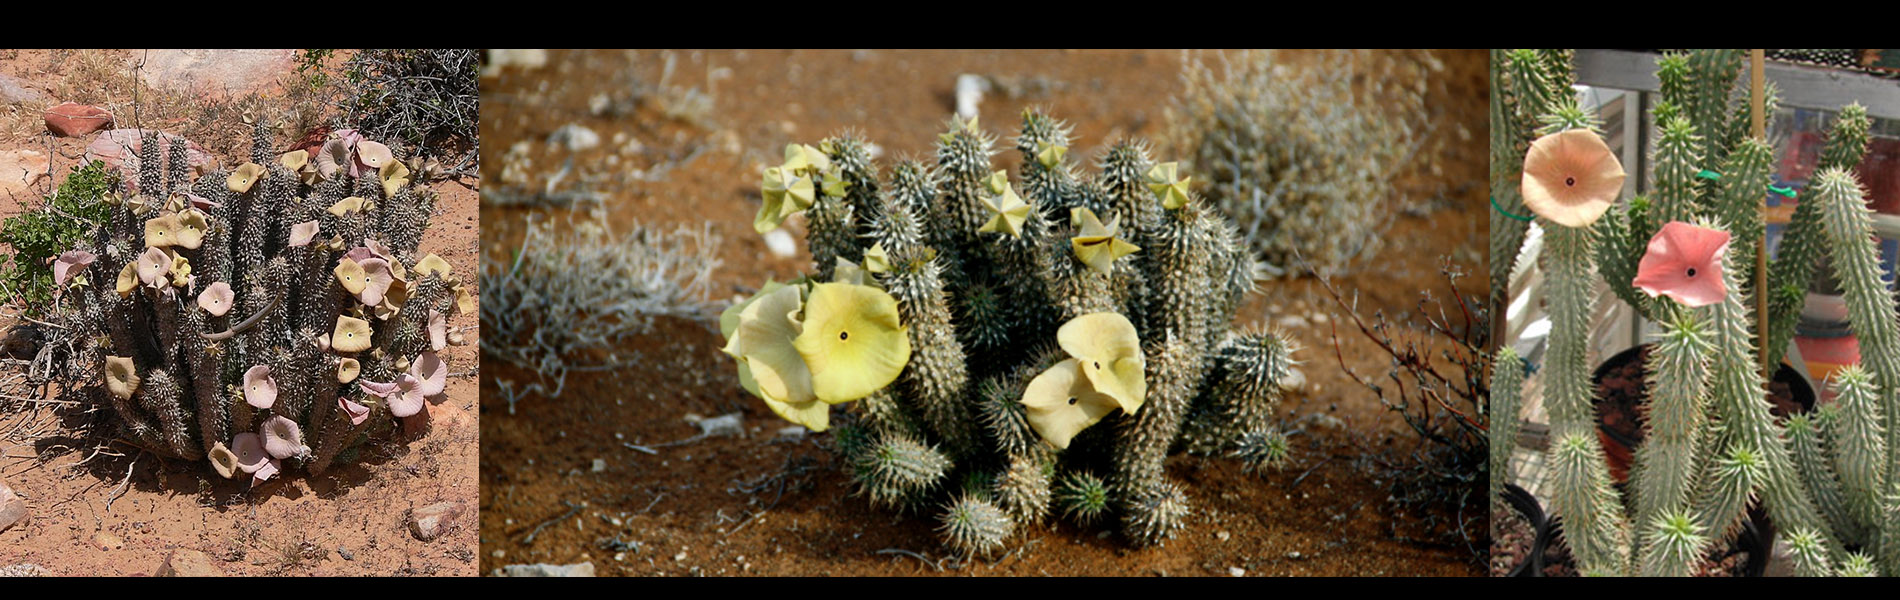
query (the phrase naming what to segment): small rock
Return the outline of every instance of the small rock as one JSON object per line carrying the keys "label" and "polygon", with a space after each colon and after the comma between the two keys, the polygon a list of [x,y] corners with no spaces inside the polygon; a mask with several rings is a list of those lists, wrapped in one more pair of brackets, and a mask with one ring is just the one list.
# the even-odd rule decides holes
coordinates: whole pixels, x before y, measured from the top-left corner
{"label": "small rock", "polygon": [[1290,315],[1281,318],[1276,321],[1277,325],[1283,328],[1304,328],[1309,326],[1310,324],[1306,318],[1296,315]]}
{"label": "small rock", "polygon": [[1328,430],[1337,430],[1345,427],[1344,421],[1336,417],[1322,413],[1314,413],[1305,419],[1317,428]]}
{"label": "small rock", "polygon": [[592,462],[591,472],[596,473],[604,472],[608,466],[604,459],[595,458]]}
{"label": "small rock", "polygon": [[42,92],[26,87],[19,79],[0,73],[0,105],[39,103],[45,101],[46,97]]}
{"label": "small rock", "polygon": [[1291,551],[1286,554],[1286,558],[1298,560],[1303,557],[1302,553],[1298,551]]}
{"label": "small rock", "polygon": [[226,575],[215,566],[214,558],[203,552],[186,549],[175,549],[157,569],[157,577],[222,577]]}
{"label": "small rock", "polygon": [[509,565],[500,569],[499,576],[506,577],[595,577],[594,567],[590,561],[568,565],[556,565],[543,563],[528,565]]}
{"label": "small rock", "polygon": [[4,532],[16,524],[23,522],[27,515],[27,508],[23,500],[9,488],[5,482],[0,481],[0,532]]}
{"label": "small rock", "polygon": [[782,228],[773,230],[764,234],[764,240],[771,253],[779,257],[792,257],[796,252],[795,243],[789,233]]}
{"label": "small rock", "polygon": [[794,425],[778,429],[774,438],[780,441],[799,441],[804,439],[809,431],[806,427],[798,425]]}
{"label": "small rock", "polygon": [[544,67],[548,60],[547,50],[543,49],[489,49],[488,54],[488,63],[480,73],[480,77],[493,77],[498,75],[503,68],[511,66],[526,70],[531,70]]}
{"label": "small rock", "polygon": [[42,115],[48,129],[61,137],[72,137],[88,134],[98,130],[110,128],[113,123],[113,115],[105,109],[95,106],[66,102],[46,110]]}
{"label": "small rock", "polygon": [[296,51],[287,49],[155,49],[145,53],[134,53],[128,62],[142,65],[138,72],[141,80],[148,86],[186,93],[197,91],[210,95],[244,95],[276,87],[280,78],[296,72]]}
{"label": "small rock", "polygon": [[589,109],[591,114],[598,116],[604,114],[611,105],[611,100],[607,94],[603,93],[598,93],[591,97],[589,101]]}
{"label": "small rock", "polygon": [[47,570],[37,564],[29,563],[16,564],[0,567],[0,578],[35,577],[47,577],[51,575]]}
{"label": "small rock", "polygon": [[587,127],[570,123],[555,130],[548,138],[548,144],[563,145],[570,151],[579,151],[594,148],[601,143],[600,135]]}
{"label": "small rock", "polygon": [[45,153],[32,150],[0,151],[0,197],[9,197],[22,202],[31,197],[38,197],[39,193],[34,187],[49,176],[49,159]]}
{"label": "small rock", "polygon": [[122,548],[125,542],[117,536],[109,532],[102,531],[95,535],[95,546],[102,550],[114,550]]}
{"label": "small rock", "polygon": [[1297,368],[1289,368],[1285,376],[1281,377],[1277,382],[1281,388],[1289,390],[1296,390],[1305,386],[1306,379],[1302,371]]}
{"label": "small rock", "polygon": [[462,511],[461,502],[447,501],[412,510],[410,518],[410,531],[419,540],[427,542],[438,538],[450,529]]}
{"label": "small rock", "polygon": [[701,436],[706,437],[742,435],[743,431],[743,414],[735,412],[712,418],[700,419],[694,422],[699,427]]}
{"label": "small rock", "polygon": [[354,557],[353,552],[344,547],[339,547],[337,550],[339,557],[347,561],[352,561]]}
{"label": "small rock", "polygon": [[1230,539],[1230,534],[1226,531],[1221,531],[1216,534],[1217,539],[1224,542]]}
{"label": "small rock", "polygon": [[1228,574],[1233,577],[1244,577],[1246,573],[1245,569],[1238,567],[1230,567],[1228,570]]}
{"label": "small rock", "polygon": [[983,76],[970,74],[962,74],[958,76],[955,88],[956,108],[958,116],[966,120],[978,116],[978,104],[982,101],[984,93],[990,89],[989,80]]}

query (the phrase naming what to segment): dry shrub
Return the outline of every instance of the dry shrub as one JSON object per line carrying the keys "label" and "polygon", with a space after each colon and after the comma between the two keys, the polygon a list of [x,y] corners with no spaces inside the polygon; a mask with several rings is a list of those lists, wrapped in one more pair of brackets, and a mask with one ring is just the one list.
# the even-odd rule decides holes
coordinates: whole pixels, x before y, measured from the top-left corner
{"label": "dry shrub", "polygon": [[697,229],[682,226],[669,232],[636,224],[624,232],[613,231],[598,208],[582,219],[530,221],[521,246],[508,256],[484,260],[481,282],[481,351],[554,381],[548,397],[559,397],[567,372],[603,370],[623,366],[631,359],[613,353],[625,339],[647,333],[655,316],[698,318],[708,316],[711,272],[721,264],[716,252],[721,239],[706,224]]}
{"label": "dry shrub", "polygon": [[1185,53],[1181,92],[1169,108],[1166,138],[1175,155],[1184,157],[1202,193],[1234,219],[1269,271],[1287,275],[1299,254],[1324,271],[1339,272],[1378,249],[1380,237],[1399,207],[1393,185],[1407,170],[1430,129],[1424,118],[1429,76],[1440,65],[1431,51],[1328,50],[1297,54],[1268,50],[1225,54]]}

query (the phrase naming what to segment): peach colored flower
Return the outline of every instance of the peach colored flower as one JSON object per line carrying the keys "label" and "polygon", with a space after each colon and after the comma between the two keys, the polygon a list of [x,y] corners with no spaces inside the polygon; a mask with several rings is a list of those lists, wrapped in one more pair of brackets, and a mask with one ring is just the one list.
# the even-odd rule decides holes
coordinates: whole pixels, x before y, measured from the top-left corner
{"label": "peach colored flower", "polygon": [[1681,222],[1670,222],[1662,227],[1648,244],[1646,253],[1639,262],[1638,275],[1631,283],[1652,297],[1667,296],[1687,306],[1698,307],[1723,301],[1727,291],[1723,280],[1722,261],[1730,240],[1730,234],[1720,230],[1704,228]]}
{"label": "peach colored flower", "polygon": [[1570,227],[1585,227],[1596,221],[1619,195],[1626,174],[1616,155],[1596,133],[1583,129],[1574,129],[1544,136],[1533,142],[1524,162],[1521,189],[1524,204],[1536,214],[1558,224]]}

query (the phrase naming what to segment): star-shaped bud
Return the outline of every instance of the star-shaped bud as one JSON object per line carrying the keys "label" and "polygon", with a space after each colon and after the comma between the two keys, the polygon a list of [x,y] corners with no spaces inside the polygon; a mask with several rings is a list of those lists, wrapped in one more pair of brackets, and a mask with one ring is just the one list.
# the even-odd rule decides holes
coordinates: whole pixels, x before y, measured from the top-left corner
{"label": "star-shaped bud", "polygon": [[1038,163],[1048,169],[1052,169],[1062,162],[1066,155],[1067,147],[1059,144],[1047,144],[1038,152],[1037,157]]}
{"label": "star-shaped bud", "polygon": [[1174,162],[1156,164],[1146,175],[1148,185],[1153,192],[1161,197],[1164,207],[1170,209],[1177,209],[1185,205],[1187,201],[1188,186],[1192,178],[1183,179],[1179,177],[1178,168],[1178,163]]}
{"label": "star-shaped bud", "polygon": [[1137,245],[1118,239],[1119,214],[1105,227],[1091,209],[1084,207],[1076,207],[1071,210],[1072,221],[1080,228],[1079,234],[1071,239],[1072,247],[1076,257],[1092,269],[1102,273],[1109,273],[1116,259],[1141,250]]}
{"label": "star-shaped bud", "polygon": [[978,231],[1000,233],[1020,238],[1022,234],[1022,227],[1031,208],[1013,191],[1003,171],[997,171],[988,179],[988,185],[994,196],[982,199],[983,206],[993,214],[992,218]]}

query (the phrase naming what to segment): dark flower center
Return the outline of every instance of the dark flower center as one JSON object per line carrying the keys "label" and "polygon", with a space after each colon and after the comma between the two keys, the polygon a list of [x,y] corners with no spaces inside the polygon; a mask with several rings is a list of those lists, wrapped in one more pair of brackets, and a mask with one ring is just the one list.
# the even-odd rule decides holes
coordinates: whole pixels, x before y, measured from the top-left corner
{"label": "dark flower center", "polygon": [[1068,404],[1072,406],[1078,403],[1078,398],[1074,397],[1070,397],[1068,400]]}
{"label": "dark flower center", "polygon": [[1574,186],[1576,182],[1575,177],[1566,177],[1565,182],[1566,186]]}
{"label": "dark flower center", "polygon": [[[841,331],[840,336],[841,341],[848,339],[848,332]],[[1691,274],[1693,275],[1693,271]]]}
{"label": "dark flower center", "polygon": [[1692,267],[1687,269],[1687,276],[1691,277],[1695,276],[1697,272],[1695,268]]}

